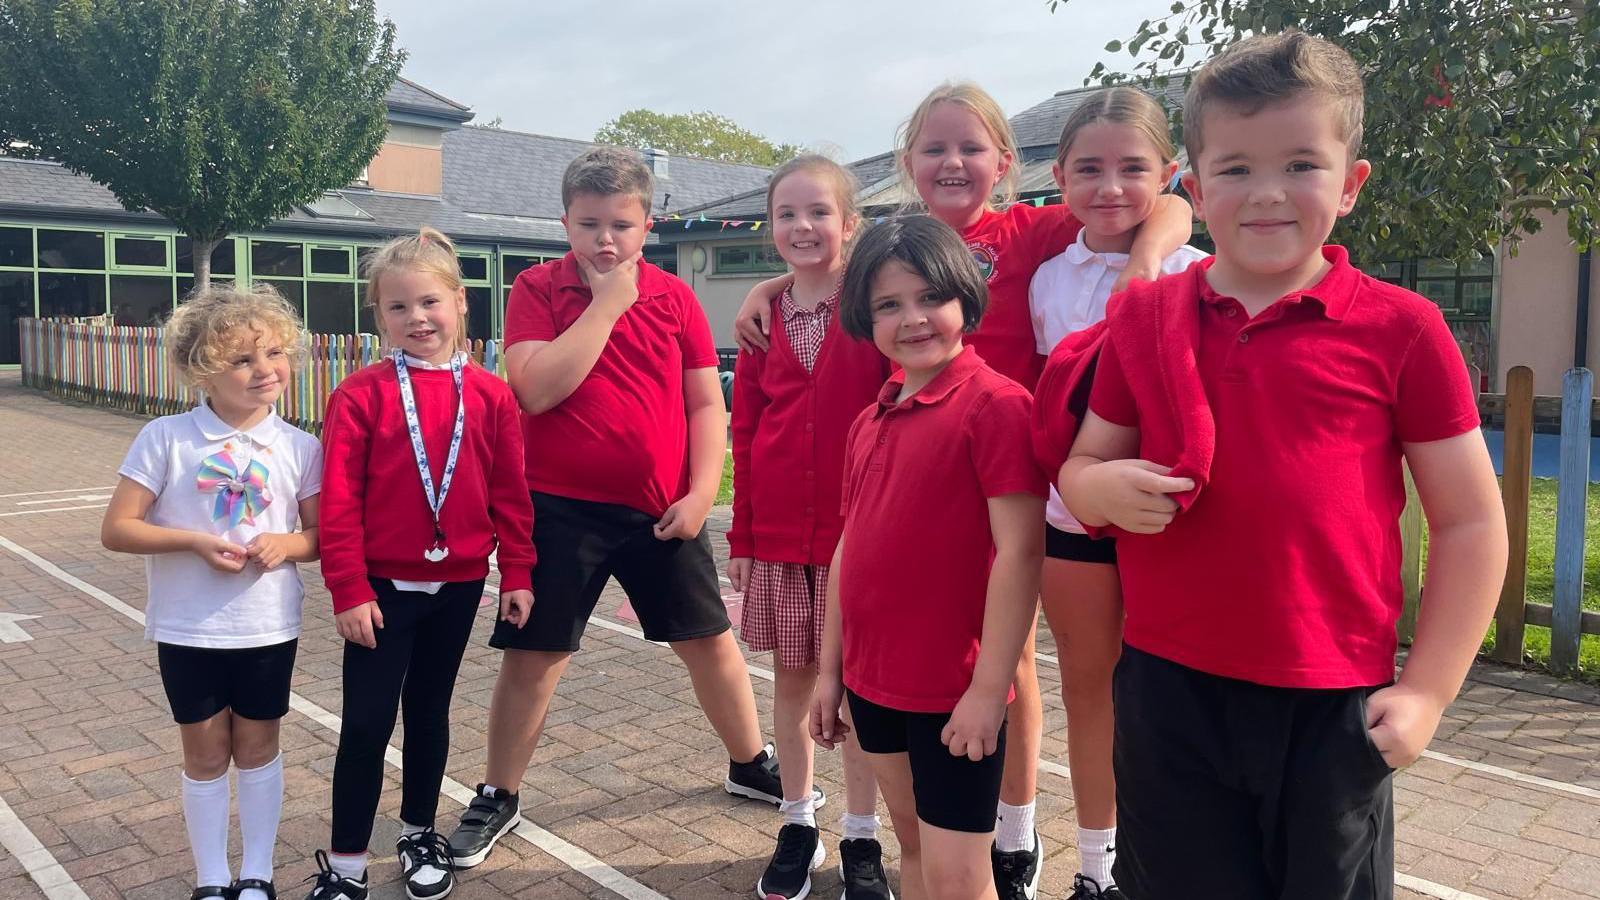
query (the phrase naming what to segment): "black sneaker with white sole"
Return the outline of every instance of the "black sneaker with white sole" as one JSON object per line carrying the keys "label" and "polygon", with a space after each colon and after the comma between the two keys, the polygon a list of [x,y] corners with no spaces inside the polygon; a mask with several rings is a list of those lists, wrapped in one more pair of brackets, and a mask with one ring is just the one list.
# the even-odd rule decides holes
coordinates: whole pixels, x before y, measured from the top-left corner
{"label": "black sneaker with white sole", "polygon": [[[753,760],[743,763],[730,761],[724,790],[733,795],[763,801],[778,807],[783,801],[783,791],[779,771],[779,763],[773,752],[773,745],[767,744]],[[814,808],[820,809],[826,802],[826,794],[819,789],[814,788],[812,793]]]}
{"label": "black sneaker with white sole", "polygon": [[419,832],[400,836],[396,843],[397,856],[405,879],[407,896],[412,900],[440,900],[451,893],[454,883],[451,847],[445,837],[431,828]]}
{"label": "black sneaker with white sole", "polygon": [[825,858],[825,850],[821,842],[818,828],[791,822],[780,829],[774,854],[756,887],[756,896],[762,900],[800,900],[809,896],[811,888],[810,872],[821,866]]}
{"label": "black sneaker with white sole", "polygon": [[314,857],[319,870],[305,880],[315,882],[307,900],[367,900],[369,892],[365,870],[359,879],[342,876],[332,870],[327,852],[317,849]]}
{"label": "black sneaker with white sole", "polygon": [[839,846],[841,859],[840,872],[843,888],[840,900],[895,900],[883,866],[881,845],[876,839],[847,839],[841,841]]}
{"label": "black sneaker with white sole", "polygon": [[519,808],[518,795],[503,789],[492,789],[483,784],[478,784],[472,800],[456,828],[448,838],[450,856],[455,868],[462,869],[475,867],[486,859],[496,843],[507,833],[522,821]]}
{"label": "black sneaker with white sole", "polygon": [[997,893],[1000,900],[1033,900],[1037,897],[1042,867],[1042,844],[1039,834],[1034,830],[1034,849],[1009,852],[1003,852],[991,846],[991,860]]}
{"label": "black sneaker with white sole", "polygon": [[1066,900],[1126,900],[1126,896],[1114,884],[1103,888],[1094,879],[1080,873],[1074,876],[1074,889]]}

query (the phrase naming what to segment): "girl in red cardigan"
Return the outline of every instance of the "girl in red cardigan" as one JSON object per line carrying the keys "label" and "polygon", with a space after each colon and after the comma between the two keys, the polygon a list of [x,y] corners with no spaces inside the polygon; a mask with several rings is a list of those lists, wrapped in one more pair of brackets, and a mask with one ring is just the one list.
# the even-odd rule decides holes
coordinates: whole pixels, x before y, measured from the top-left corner
{"label": "girl in red cardigan", "polygon": [[490,555],[498,549],[500,616],[520,627],[531,609],[532,507],[523,472],[523,453],[517,402],[505,382],[470,361],[466,348],[466,299],[454,248],[444,234],[428,228],[384,245],[366,262],[367,297],[390,354],[344,380],[330,398],[323,436],[325,454],[322,574],[334,601],[338,631],[345,638],[343,723],[334,773],[331,856],[320,851],[312,900],[366,900],[367,848],[382,785],[385,749],[401,702],[405,710],[401,834],[396,847],[412,900],[443,897],[453,888],[448,843],[432,829],[448,750],[449,707],[457,672],[488,575]]}
{"label": "girl in red cardigan", "polygon": [[[846,435],[856,416],[874,400],[888,373],[888,361],[871,343],[852,338],[840,330],[838,309],[845,248],[858,224],[853,177],[839,165],[823,157],[808,154],[784,164],[769,181],[768,212],[776,249],[793,270],[793,282],[773,302],[771,349],[740,354],[736,368],[732,416],[735,491],[728,574],[734,588],[744,593],[740,635],[753,652],[775,651],[774,733],[781,770],[784,821],[772,859],[757,885],[759,896],[789,900],[809,893],[811,872],[825,857],[815,819],[812,780],[813,753],[806,726],[820,651],[828,567],[841,531],[840,500]],[[846,896],[866,900],[890,897],[876,834],[876,790],[869,765],[853,740],[844,749],[847,806],[840,849]]]}

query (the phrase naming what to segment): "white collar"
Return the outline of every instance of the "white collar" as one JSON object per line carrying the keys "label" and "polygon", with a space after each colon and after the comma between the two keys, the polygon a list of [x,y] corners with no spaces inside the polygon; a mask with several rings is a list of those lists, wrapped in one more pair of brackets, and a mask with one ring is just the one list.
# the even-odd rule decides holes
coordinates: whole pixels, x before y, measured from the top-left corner
{"label": "white collar", "polygon": [[1064,251],[1069,262],[1078,265],[1094,262],[1098,262],[1113,270],[1124,270],[1130,258],[1128,253],[1101,253],[1088,248],[1085,239],[1086,229],[1080,229],[1074,242]]}
{"label": "white collar", "polygon": [[263,447],[272,445],[281,432],[282,420],[274,410],[249,430],[242,430],[230,425],[222,420],[207,403],[202,403],[193,410],[195,423],[201,432],[208,440],[215,441],[225,440],[237,436],[249,439],[253,443]]}
{"label": "white collar", "polygon": [[451,359],[441,364],[436,364],[420,359],[402,351],[404,361],[408,367],[426,370],[449,370],[454,359],[458,356],[463,355],[465,351],[458,351],[452,355]]}

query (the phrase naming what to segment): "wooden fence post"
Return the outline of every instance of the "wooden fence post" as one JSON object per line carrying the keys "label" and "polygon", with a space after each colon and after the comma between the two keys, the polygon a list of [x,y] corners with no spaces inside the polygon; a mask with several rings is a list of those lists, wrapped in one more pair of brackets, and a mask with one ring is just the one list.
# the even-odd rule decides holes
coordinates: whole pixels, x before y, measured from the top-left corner
{"label": "wooden fence post", "polygon": [[1569,674],[1576,668],[1581,634],[1581,613],[1583,589],[1586,506],[1590,456],[1593,373],[1586,368],[1569,369],[1564,377],[1558,494],[1554,584],[1552,606],[1550,667],[1556,674]]}
{"label": "wooden fence post", "polygon": [[1508,372],[1506,384],[1502,495],[1507,521],[1509,548],[1508,566],[1495,616],[1496,640],[1492,656],[1499,661],[1518,665],[1523,659],[1526,607],[1528,531],[1533,425],[1533,371],[1526,366],[1516,366]]}

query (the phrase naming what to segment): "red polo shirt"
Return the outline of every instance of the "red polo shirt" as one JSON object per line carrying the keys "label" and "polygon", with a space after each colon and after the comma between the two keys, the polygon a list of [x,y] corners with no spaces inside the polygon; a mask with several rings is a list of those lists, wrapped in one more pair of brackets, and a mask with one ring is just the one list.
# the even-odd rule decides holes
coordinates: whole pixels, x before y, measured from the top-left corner
{"label": "red polo shirt", "polygon": [[977,332],[966,337],[966,343],[977,351],[991,368],[1032,390],[1043,368],[1045,357],[1038,353],[1029,304],[1029,288],[1034,272],[1042,263],[1064,251],[1083,227],[1064,204],[1040,207],[1018,202],[1002,212],[985,211],[978,221],[961,232],[987,280],[990,299]]}
{"label": "red polo shirt", "polygon": [[884,385],[875,404],[863,411],[849,434],[843,504],[846,518],[840,576],[844,682],[848,688],[871,702],[905,712],[949,713],[970,686],[979,651],[993,548],[987,499],[1017,493],[1046,496],[1046,485],[1029,452],[1030,395],[1016,383],[994,372],[970,346],[915,395],[900,403],[896,399],[905,381],[899,370]]}
{"label": "red polo shirt", "polygon": [[[1198,372],[1215,421],[1216,444],[1208,482],[1191,507],[1159,534],[1118,536],[1118,553],[1126,613],[1125,640],[1132,646],[1200,671],[1272,686],[1327,689],[1379,685],[1394,679],[1395,625],[1402,606],[1398,517],[1405,503],[1400,443],[1449,439],[1479,426],[1475,397],[1463,357],[1437,307],[1423,297],[1364,275],[1350,265],[1342,247],[1323,249],[1333,267],[1317,286],[1285,296],[1252,319],[1236,300],[1216,294],[1205,279],[1212,259],[1170,278],[1187,280],[1200,307]],[[1129,427],[1165,411],[1143,410],[1134,401],[1111,341],[1105,342],[1089,403],[1100,417]]]}
{"label": "red polo shirt", "polygon": [[889,362],[871,341],[855,339],[840,329],[837,311],[830,318],[813,368],[808,372],[797,357],[777,301],[773,302],[771,348],[765,352],[739,354],[734,385],[732,428],[734,467],[733,521],[728,536],[730,555],[772,562],[825,565],[830,562],[841,532],[840,493],[848,431],[862,410],[872,404],[889,373]]}
{"label": "red polo shirt", "polygon": [[[716,366],[718,361],[708,322],[690,287],[650,263],[639,264],[639,298],[615,324],[606,345],[591,371],[567,399],[541,415],[522,414],[527,480],[530,490],[583,500],[621,504],[657,517],[688,492],[689,480],[683,371]],[[508,301],[505,322],[505,347],[525,341],[552,341],[575,323],[593,298],[571,253],[562,258],[524,271],[517,277]]]}

